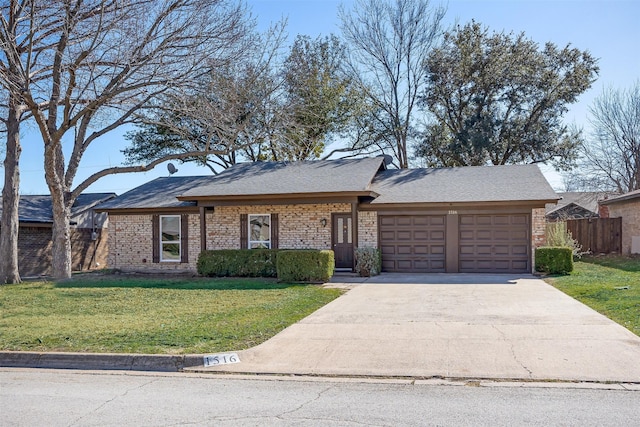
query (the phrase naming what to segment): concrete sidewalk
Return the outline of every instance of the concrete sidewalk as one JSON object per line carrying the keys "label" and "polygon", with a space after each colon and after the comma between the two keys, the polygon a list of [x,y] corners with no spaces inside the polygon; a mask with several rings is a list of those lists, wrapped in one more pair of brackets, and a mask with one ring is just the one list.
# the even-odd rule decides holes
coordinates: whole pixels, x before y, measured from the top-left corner
{"label": "concrete sidewalk", "polygon": [[241,363],[208,368],[188,368],[195,371],[341,376],[481,378],[548,381],[640,382],[640,338],[624,328],[536,278],[518,279],[506,276],[442,275],[384,275],[370,280],[351,279],[345,284],[336,283],[332,285],[354,287],[346,294],[257,347],[239,352]]}

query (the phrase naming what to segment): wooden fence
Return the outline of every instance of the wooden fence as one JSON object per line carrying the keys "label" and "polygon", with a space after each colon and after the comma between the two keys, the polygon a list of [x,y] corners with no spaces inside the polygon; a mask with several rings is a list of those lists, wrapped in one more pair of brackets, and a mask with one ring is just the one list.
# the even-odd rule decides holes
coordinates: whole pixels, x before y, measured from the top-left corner
{"label": "wooden fence", "polygon": [[588,251],[594,254],[605,253],[621,253],[622,227],[622,218],[591,218],[589,219],[583,219],[567,220],[567,230],[570,231],[574,239],[578,241],[584,251]]}

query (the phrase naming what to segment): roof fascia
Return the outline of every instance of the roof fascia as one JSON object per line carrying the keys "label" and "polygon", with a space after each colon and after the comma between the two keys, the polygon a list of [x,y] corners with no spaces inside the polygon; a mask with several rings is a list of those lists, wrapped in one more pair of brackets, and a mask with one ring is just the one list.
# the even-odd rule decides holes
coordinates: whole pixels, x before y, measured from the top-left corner
{"label": "roof fascia", "polygon": [[503,208],[515,207],[520,208],[524,207],[529,208],[544,208],[546,203],[551,203],[556,199],[548,199],[546,200],[533,200],[511,201],[496,201],[492,202],[488,201],[484,202],[480,201],[476,202],[445,202],[423,203],[363,203],[359,205],[359,210],[365,210],[374,211],[390,209],[446,209],[450,210],[461,209],[478,209],[490,207]]}
{"label": "roof fascia", "polygon": [[126,215],[133,214],[131,215],[154,214],[164,214],[199,213],[199,207],[195,206],[189,206],[187,207],[160,207],[138,208],[110,208],[104,209],[97,208],[94,212],[101,213],[105,212],[111,215]]}
{"label": "roof fascia", "polygon": [[336,200],[352,199],[359,197],[379,197],[378,193],[371,191],[356,191],[352,192],[327,192],[305,193],[267,194],[234,195],[212,196],[195,196],[191,197],[179,196],[176,198],[181,201],[196,201],[199,206],[206,206],[221,205],[222,203],[231,204],[237,204],[241,202],[259,202],[266,201],[272,204],[284,204],[281,202],[300,201],[304,201],[304,203],[327,203]]}
{"label": "roof fascia", "polygon": [[640,198],[640,193],[635,193],[637,194],[631,194],[619,196],[615,198],[604,200],[599,201],[599,203],[605,205],[614,204],[619,202],[623,202],[635,199],[636,198]]}

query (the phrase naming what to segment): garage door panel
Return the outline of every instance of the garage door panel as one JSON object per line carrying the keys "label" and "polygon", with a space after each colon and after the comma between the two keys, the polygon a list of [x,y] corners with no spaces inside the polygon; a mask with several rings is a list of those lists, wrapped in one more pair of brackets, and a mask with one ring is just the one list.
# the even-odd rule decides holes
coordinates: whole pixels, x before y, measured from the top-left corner
{"label": "garage door panel", "polygon": [[422,230],[418,230],[413,232],[413,240],[420,240],[425,241],[429,240],[429,233],[427,230],[421,231]]}
{"label": "garage door panel", "polygon": [[412,240],[412,234],[410,230],[405,230],[407,231],[397,231],[396,234],[396,240],[401,241],[408,241]]}
{"label": "garage door panel", "polygon": [[396,246],[390,245],[383,245],[380,247],[381,253],[381,254],[386,255],[392,255],[396,253]]}
{"label": "garage door panel", "polygon": [[428,245],[414,245],[413,248],[413,253],[416,254],[421,255],[425,255],[430,253]]}
{"label": "garage door panel", "polygon": [[461,241],[470,240],[474,240],[474,236],[475,236],[474,232],[471,230],[460,230],[460,239]]}
{"label": "garage door panel", "polygon": [[429,235],[430,239],[433,241],[444,241],[445,239],[445,232],[442,230],[437,230],[435,231],[431,231]]}
{"label": "garage door panel", "polygon": [[446,219],[444,215],[435,216],[431,215],[433,216],[429,216],[429,221],[430,225],[435,226],[440,226],[444,227],[446,223]]}
{"label": "garage door panel", "polygon": [[445,246],[443,245],[433,245],[432,244],[430,253],[433,254],[440,255],[444,255],[445,253]]}
{"label": "garage door panel", "polygon": [[480,226],[484,225],[488,226],[493,225],[493,216],[478,215],[476,216],[475,217],[475,221],[472,222],[476,224]]}
{"label": "garage door panel", "polygon": [[528,255],[528,246],[524,245],[513,245],[511,248],[511,253],[515,255]]}
{"label": "garage door panel", "polygon": [[394,217],[384,216],[379,216],[379,225],[382,226],[394,225],[395,223],[395,219]]}
{"label": "garage door panel", "polygon": [[394,248],[382,252],[382,266],[384,271],[425,272],[445,272],[445,229],[446,221],[444,215],[381,215],[379,220],[381,248]]}
{"label": "garage door panel", "polygon": [[407,245],[399,245],[398,247],[397,245],[396,253],[399,255],[403,255],[410,254],[412,253],[412,249],[411,246]]}
{"label": "garage door panel", "polygon": [[511,215],[511,224],[518,225],[528,225],[528,215]]}
{"label": "garage door panel", "polygon": [[396,219],[395,224],[399,226],[409,226],[413,225],[413,224],[410,217],[404,217],[400,216],[402,217],[396,217]]}
{"label": "garage door panel", "polygon": [[492,231],[493,230],[477,230],[475,233],[475,238],[478,240],[493,240],[494,238]]}

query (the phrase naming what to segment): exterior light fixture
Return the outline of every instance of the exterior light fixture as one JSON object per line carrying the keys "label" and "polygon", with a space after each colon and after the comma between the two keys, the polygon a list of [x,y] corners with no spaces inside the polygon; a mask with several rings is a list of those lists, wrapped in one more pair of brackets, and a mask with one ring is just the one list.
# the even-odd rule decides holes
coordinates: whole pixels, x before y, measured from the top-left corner
{"label": "exterior light fixture", "polygon": [[320,221],[320,222],[322,226],[322,227],[326,227],[327,223],[327,219],[326,218],[322,218]]}

